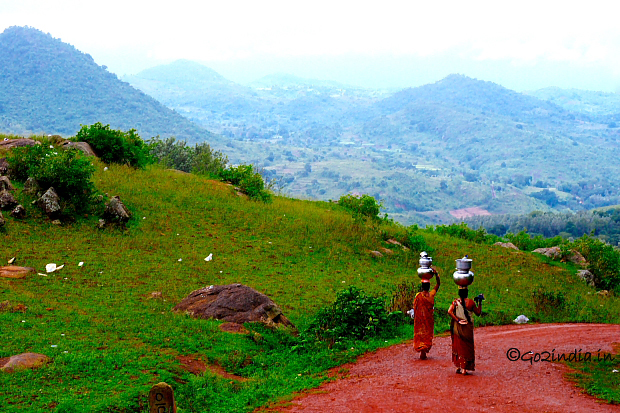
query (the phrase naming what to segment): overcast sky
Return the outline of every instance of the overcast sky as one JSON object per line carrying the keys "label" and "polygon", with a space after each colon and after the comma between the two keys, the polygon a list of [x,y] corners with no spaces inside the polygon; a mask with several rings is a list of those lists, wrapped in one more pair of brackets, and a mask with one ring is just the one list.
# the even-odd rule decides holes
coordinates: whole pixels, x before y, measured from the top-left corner
{"label": "overcast sky", "polygon": [[231,80],[243,83],[274,73],[288,73],[304,77],[332,80],[369,87],[408,87],[434,82],[452,73],[460,73],[476,78],[495,82],[517,91],[530,90],[551,86],[620,92],[620,27],[618,16],[620,5],[613,1],[529,1],[525,0],[463,1],[350,1],[294,0],[278,1],[262,0],[174,1],[160,2],[64,0],[0,0],[0,31],[13,25],[35,27],[93,56],[96,62],[118,75],[134,74],[146,68],[184,58],[205,64]]}

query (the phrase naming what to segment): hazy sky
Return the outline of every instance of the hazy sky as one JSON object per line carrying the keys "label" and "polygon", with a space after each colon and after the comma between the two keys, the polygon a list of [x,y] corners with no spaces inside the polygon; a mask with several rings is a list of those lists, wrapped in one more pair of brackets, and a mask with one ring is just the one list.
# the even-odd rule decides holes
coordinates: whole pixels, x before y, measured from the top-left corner
{"label": "hazy sky", "polygon": [[480,79],[492,81],[518,91],[554,86],[620,92],[620,27],[618,16],[620,5],[615,1],[529,1],[525,0],[463,1],[346,1],[298,0],[276,1],[264,0],[174,1],[160,2],[64,0],[0,0],[0,31],[14,25],[35,27],[93,56],[96,62],[119,75],[136,73],[146,68],[183,58],[203,63],[231,80],[244,83],[274,73],[290,73],[298,76],[333,80],[370,87],[405,87],[434,82],[452,73],[459,73]]}

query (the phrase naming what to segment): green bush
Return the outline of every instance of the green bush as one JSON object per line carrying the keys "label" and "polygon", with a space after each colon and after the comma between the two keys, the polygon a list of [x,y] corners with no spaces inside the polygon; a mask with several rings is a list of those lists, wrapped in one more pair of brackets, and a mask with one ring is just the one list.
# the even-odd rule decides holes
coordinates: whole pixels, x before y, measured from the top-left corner
{"label": "green bush", "polygon": [[435,232],[441,235],[448,235],[450,236],[468,240],[476,243],[487,244],[491,244],[502,240],[498,237],[492,234],[487,234],[485,229],[481,227],[477,230],[470,229],[465,222],[460,223],[455,223],[448,225],[437,225],[434,229]]}
{"label": "green bush", "polygon": [[217,177],[221,177],[222,172],[228,163],[228,158],[220,151],[215,151],[206,143],[195,144],[194,152],[194,156],[192,164],[192,172],[196,174]]}
{"label": "green bush", "polygon": [[222,170],[221,175],[222,179],[231,183],[239,187],[241,191],[248,195],[249,197],[266,202],[271,201],[271,195],[265,188],[265,184],[261,175],[257,172],[255,172],[253,166],[244,164],[234,167],[232,166],[226,169]]}
{"label": "green bush", "polygon": [[556,246],[561,246],[569,242],[567,240],[559,236],[551,238],[544,238],[541,234],[533,237],[525,229],[516,234],[507,233],[505,237],[522,251],[532,251],[539,248],[548,248]]}
{"label": "green bush", "polygon": [[177,141],[173,136],[165,140],[161,140],[158,136],[147,141],[150,155],[158,162],[164,166],[186,172],[191,172],[194,155],[194,151],[191,147],[187,146],[185,141]]}
{"label": "green bush", "polygon": [[335,344],[344,343],[350,340],[362,340],[392,329],[396,325],[395,315],[401,316],[401,312],[390,313],[386,310],[383,298],[369,296],[363,291],[355,287],[350,287],[338,293],[334,303],[329,307],[321,308],[310,324],[304,334],[309,335],[320,341],[327,342],[331,348]]}
{"label": "green bush", "polygon": [[586,235],[574,241],[574,246],[585,258],[588,263],[588,269],[594,276],[594,282],[597,288],[609,290],[615,290],[616,293],[620,294],[620,251],[596,238]]}
{"label": "green bush", "polygon": [[127,164],[134,167],[142,168],[150,162],[149,153],[149,148],[139,136],[134,128],[124,132],[120,130],[112,130],[109,125],[103,125],[98,122],[89,126],[83,125],[76,135],[74,140],[87,142],[97,154],[103,162],[108,163]]}
{"label": "green bush", "polygon": [[380,210],[383,206],[382,202],[377,202],[375,198],[367,194],[359,195],[348,194],[340,197],[338,204],[353,213],[354,216],[363,216],[371,218],[378,218]]}
{"label": "green bush", "polygon": [[15,148],[11,151],[7,158],[10,168],[10,174],[14,179],[23,181],[30,177],[34,178],[43,190],[52,186],[62,200],[72,205],[78,211],[86,209],[91,203],[91,199],[95,189],[91,179],[95,169],[89,158],[79,151],[73,148],[66,150],[52,148],[42,145],[34,145],[25,147]]}

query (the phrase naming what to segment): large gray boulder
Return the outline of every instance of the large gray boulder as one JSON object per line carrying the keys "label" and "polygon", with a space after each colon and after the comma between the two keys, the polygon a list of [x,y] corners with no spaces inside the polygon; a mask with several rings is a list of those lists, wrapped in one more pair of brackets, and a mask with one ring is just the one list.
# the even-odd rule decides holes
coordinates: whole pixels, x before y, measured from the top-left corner
{"label": "large gray boulder", "polygon": [[552,259],[557,260],[561,258],[561,252],[560,248],[556,246],[557,247],[545,248],[539,248],[532,251],[532,252],[541,254],[546,256]]}
{"label": "large gray boulder", "polygon": [[38,193],[41,189],[39,185],[35,179],[31,177],[29,177],[25,182],[23,191],[26,193],[34,195]]}
{"label": "large gray boulder", "polygon": [[25,218],[26,214],[26,211],[23,205],[20,204],[15,207],[15,208],[11,210],[10,215],[11,216],[18,219],[22,219]]}
{"label": "large gray boulder", "polygon": [[32,369],[40,367],[44,365],[50,361],[49,357],[45,355],[36,353],[22,353],[2,360],[0,363],[0,370],[8,373],[20,370]]}
{"label": "large gray boulder", "polygon": [[292,323],[283,315],[281,309],[267,296],[247,286],[240,284],[230,284],[228,285],[214,285],[193,291],[177,305],[172,309],[177,312],[184,311],[196,318],[214,319],[241,324],[248,322],[258,322],[273,326],[283,326],[294,327]]}
{"label": "large gray boulder", "polygon": [[517,246],[510,242],[505,242],[507,243],[501,242],[497,242],[493,245],[500,246],[506,248],[517,250],[519,250],[519,248]]}
{"label": "large gray boulder", "polygon": [[14,208],[18,203],[13,195],[10,191],[6,190],[0,190],[0,210],[8,210]]}
{"label": "large gray boulder", "polygon": [[61,212],[60,199],[52,186],[37,200],[37,204],[43,211],[48,217],[55,217]]}
{"label": "large gray boulder", "polygon": [[579,278],[586,282],[589,286],[594,287],[595,287],[595,275],[590,272],[591,271],[585,270],[579,270],[577,274]]}

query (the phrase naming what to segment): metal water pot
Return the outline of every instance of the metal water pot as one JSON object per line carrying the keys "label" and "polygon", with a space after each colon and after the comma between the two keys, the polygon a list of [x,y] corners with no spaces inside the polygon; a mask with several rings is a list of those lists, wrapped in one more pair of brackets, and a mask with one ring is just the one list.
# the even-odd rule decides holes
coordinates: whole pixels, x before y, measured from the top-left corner
{"label": "metal water pot", "polygon": [[454,281],[458,286],[462,287],[466,287],[472,284],[474,280],[474,273],[470,271],[472,264],[472,260],[466,256],[456,260],[457,271],[453,273],[453,277]]}
{"label": "metal water pot", "polygon": [[432,258],[428,256],[427,252],[422,252],[420,255],[420,261],[419,259],[420,268],[417,269],[417,273],[422,282],[429,282],[434,275],[434,271],[431,267],[432,263]]}

